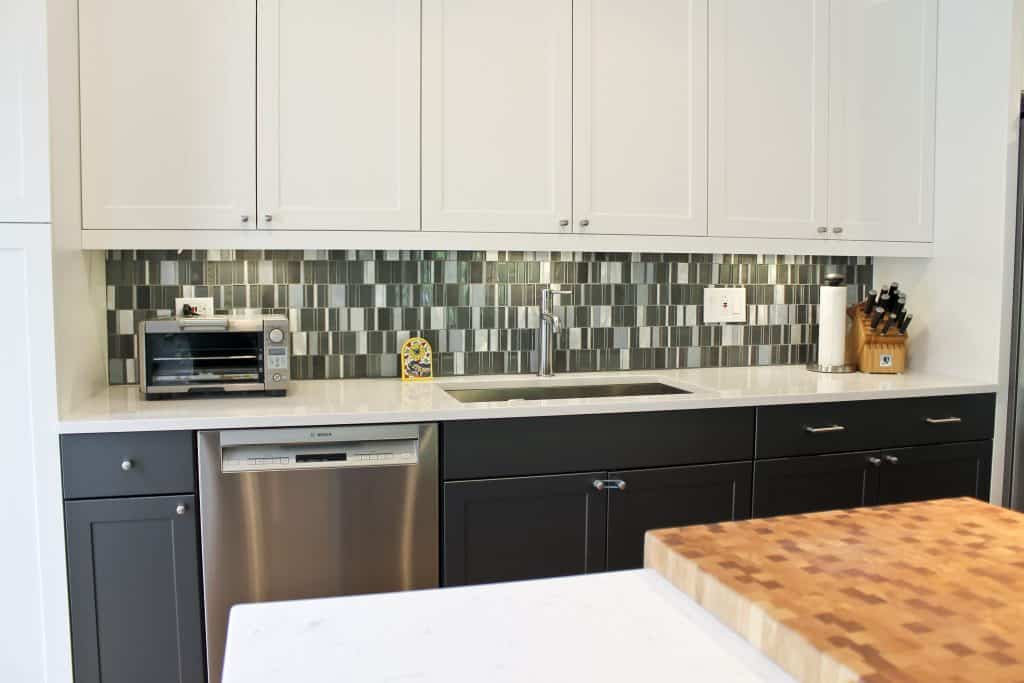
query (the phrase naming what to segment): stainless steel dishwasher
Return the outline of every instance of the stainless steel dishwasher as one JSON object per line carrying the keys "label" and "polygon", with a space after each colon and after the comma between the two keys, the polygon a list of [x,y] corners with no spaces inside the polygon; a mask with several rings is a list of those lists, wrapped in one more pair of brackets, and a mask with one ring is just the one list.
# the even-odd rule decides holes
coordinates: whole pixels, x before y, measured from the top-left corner
{"label": "stainless steel dishwasher", "polygon": [[229,611],[233,605],[249,602],[287,600],[437,587],[439,583],[438,468],[437,424],[412,425],[264,429],[200,432],[198,445],[201,536],[207,656],[209,683],[220,682]]}

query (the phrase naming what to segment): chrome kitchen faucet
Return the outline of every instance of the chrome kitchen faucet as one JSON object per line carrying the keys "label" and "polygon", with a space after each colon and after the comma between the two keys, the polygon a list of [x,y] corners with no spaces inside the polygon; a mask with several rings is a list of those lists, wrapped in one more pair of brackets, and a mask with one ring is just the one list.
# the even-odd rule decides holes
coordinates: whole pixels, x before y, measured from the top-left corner
{"label": "chrome kitchen faucet", "polygon": [[542,377],[550,377],[554,375],[553,358],[554,337],[562,330],[561,320],[553,312],[553,298],[557,296],[571,296],[572,292],[546,288],[541,291],[541,299],[538,344],[538,375]]}

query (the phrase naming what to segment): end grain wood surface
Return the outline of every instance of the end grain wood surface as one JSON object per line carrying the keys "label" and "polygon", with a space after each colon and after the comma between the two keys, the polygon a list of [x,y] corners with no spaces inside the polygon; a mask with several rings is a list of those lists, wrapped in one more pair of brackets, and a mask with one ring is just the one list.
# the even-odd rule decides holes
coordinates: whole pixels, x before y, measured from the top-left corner
{"label": "end grain wood surface", "polygon": [[646,535],[645,562],[764,652],[799,680],[826,683],[861,681],[869,683],[923,681],[1021,683],[1024,676],[1024,515],[967,498],[961,498],[650,531]]}

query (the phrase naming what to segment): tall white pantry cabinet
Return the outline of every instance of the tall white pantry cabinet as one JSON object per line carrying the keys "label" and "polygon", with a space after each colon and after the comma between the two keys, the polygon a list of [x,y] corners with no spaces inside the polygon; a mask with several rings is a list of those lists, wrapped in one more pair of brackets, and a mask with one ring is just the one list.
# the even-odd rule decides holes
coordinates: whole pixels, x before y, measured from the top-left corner
{"label": "tall white pantry cabinet", "polygon": [[688,247],[751,244],[770,252],[774,240],[923,244],[932,242],[936,65],[939,0],[519,0],[181,0],[79,0],[84,230],[267,232],[304,238],[323,232],[381,232],[381,247],[400,247],[403,232],[435,233],[438,248],[461,236],[519,235],[519,248],[537,248],[536,237],[572,235],[581,249],[602,236],[689,238]]}

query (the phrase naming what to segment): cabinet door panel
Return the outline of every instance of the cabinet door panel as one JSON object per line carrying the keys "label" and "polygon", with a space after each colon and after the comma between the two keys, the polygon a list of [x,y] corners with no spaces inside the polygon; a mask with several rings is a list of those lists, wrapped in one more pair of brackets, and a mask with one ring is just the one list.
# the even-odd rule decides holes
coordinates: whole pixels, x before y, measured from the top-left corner
{"label": "cabinet door panel", "polygon": [[772,460],[757,460],[754,467],[753,502],[753,517],[763,517],[857,507],[873,504],[876,498],[881,457],[879,452],[862,452],[831,455],[810,455]]}
{"label": "cabinet door panel", "polygon": [[85,229],[238,229],[255,224],[241,219],[255,212],[255,69],[256,3],[244,0],[80,0],[79,9],[83,208],[83,221]]}
{"label": "cabinet door panel", "polygon": [[592,233],[691,235],[707,235],[706,186],[707,60],[707,0],[659,0],[637,3],[626,0],[575,0],[573,77],[574,97],[573,153],[575,230]]}
{"label": "cabinet door panel", "polygon": [[990,491],[992,441],[983,441],[908,448],[885,451],[882,455],[884,463],[880,471],[879,502],[883,504],[908,502],[941,498],[968,496],[988,501]]}
{"label": "cabinet door panel", "polygon": [[0,20],[0,91],[3,95],[3,103],[0,107],[0,222],[49,222],[49,177],[46,36],[46,3],[42,0],[5,2]]}
{"label": "cabinet door panel", "polygon": [[571,218],[571,108],[572,0],[423,0],[423,229],[507,232],[559,232],[559,221]]}
{"label": "cabinet door panel", "polygon": [[368,229],[419,230],[420,1],[416,0],[259,0],[259,184],[260,227],[279,229]]}
{"label": "cabinet door panel", "polygon": [[832,0],[831,71],[831,124],[830,224],[842,228],[840,235],[847,239],[885,241],[931,241],[933,224],[936,72],[937,0]]}
{"label": "cabinet door panel", "polygon": [[750,516],[751,463],[741,463],[680,467],[646,470],[627,470],[609,473],[609,479],[627,482],[624,490],[610,489],[608,493],[608,570],[617,570],[643,567],[644,533],[652,529],[744,519]]}
{"label": "cabinet door panel", "polygon": [[448,586],[551,577],[600,571],[604,569],[606,521],[606,495],[594,488],[593,481],[604,478],[604,472],[578,474],[452,482],[444,484],[444,584]]}
{"label": "cabinet door panel", "polygon": [[828,174],[827,162],[828,52],[828,0],[790,0],[770,3],[759,0],[713,0],[710,5],[709,148],[709,233],[714,236],[819,238],[818,227],[826,225]]}
{"label": "cabinet door panel", "polygon": [[[197,538],[193,496],[170,496],[72,501],[65,504],[74,676],[76,683],[176,683],[205,680],[200,610]],[[177,505],[185,505],[183,514],[176,513]]]}

